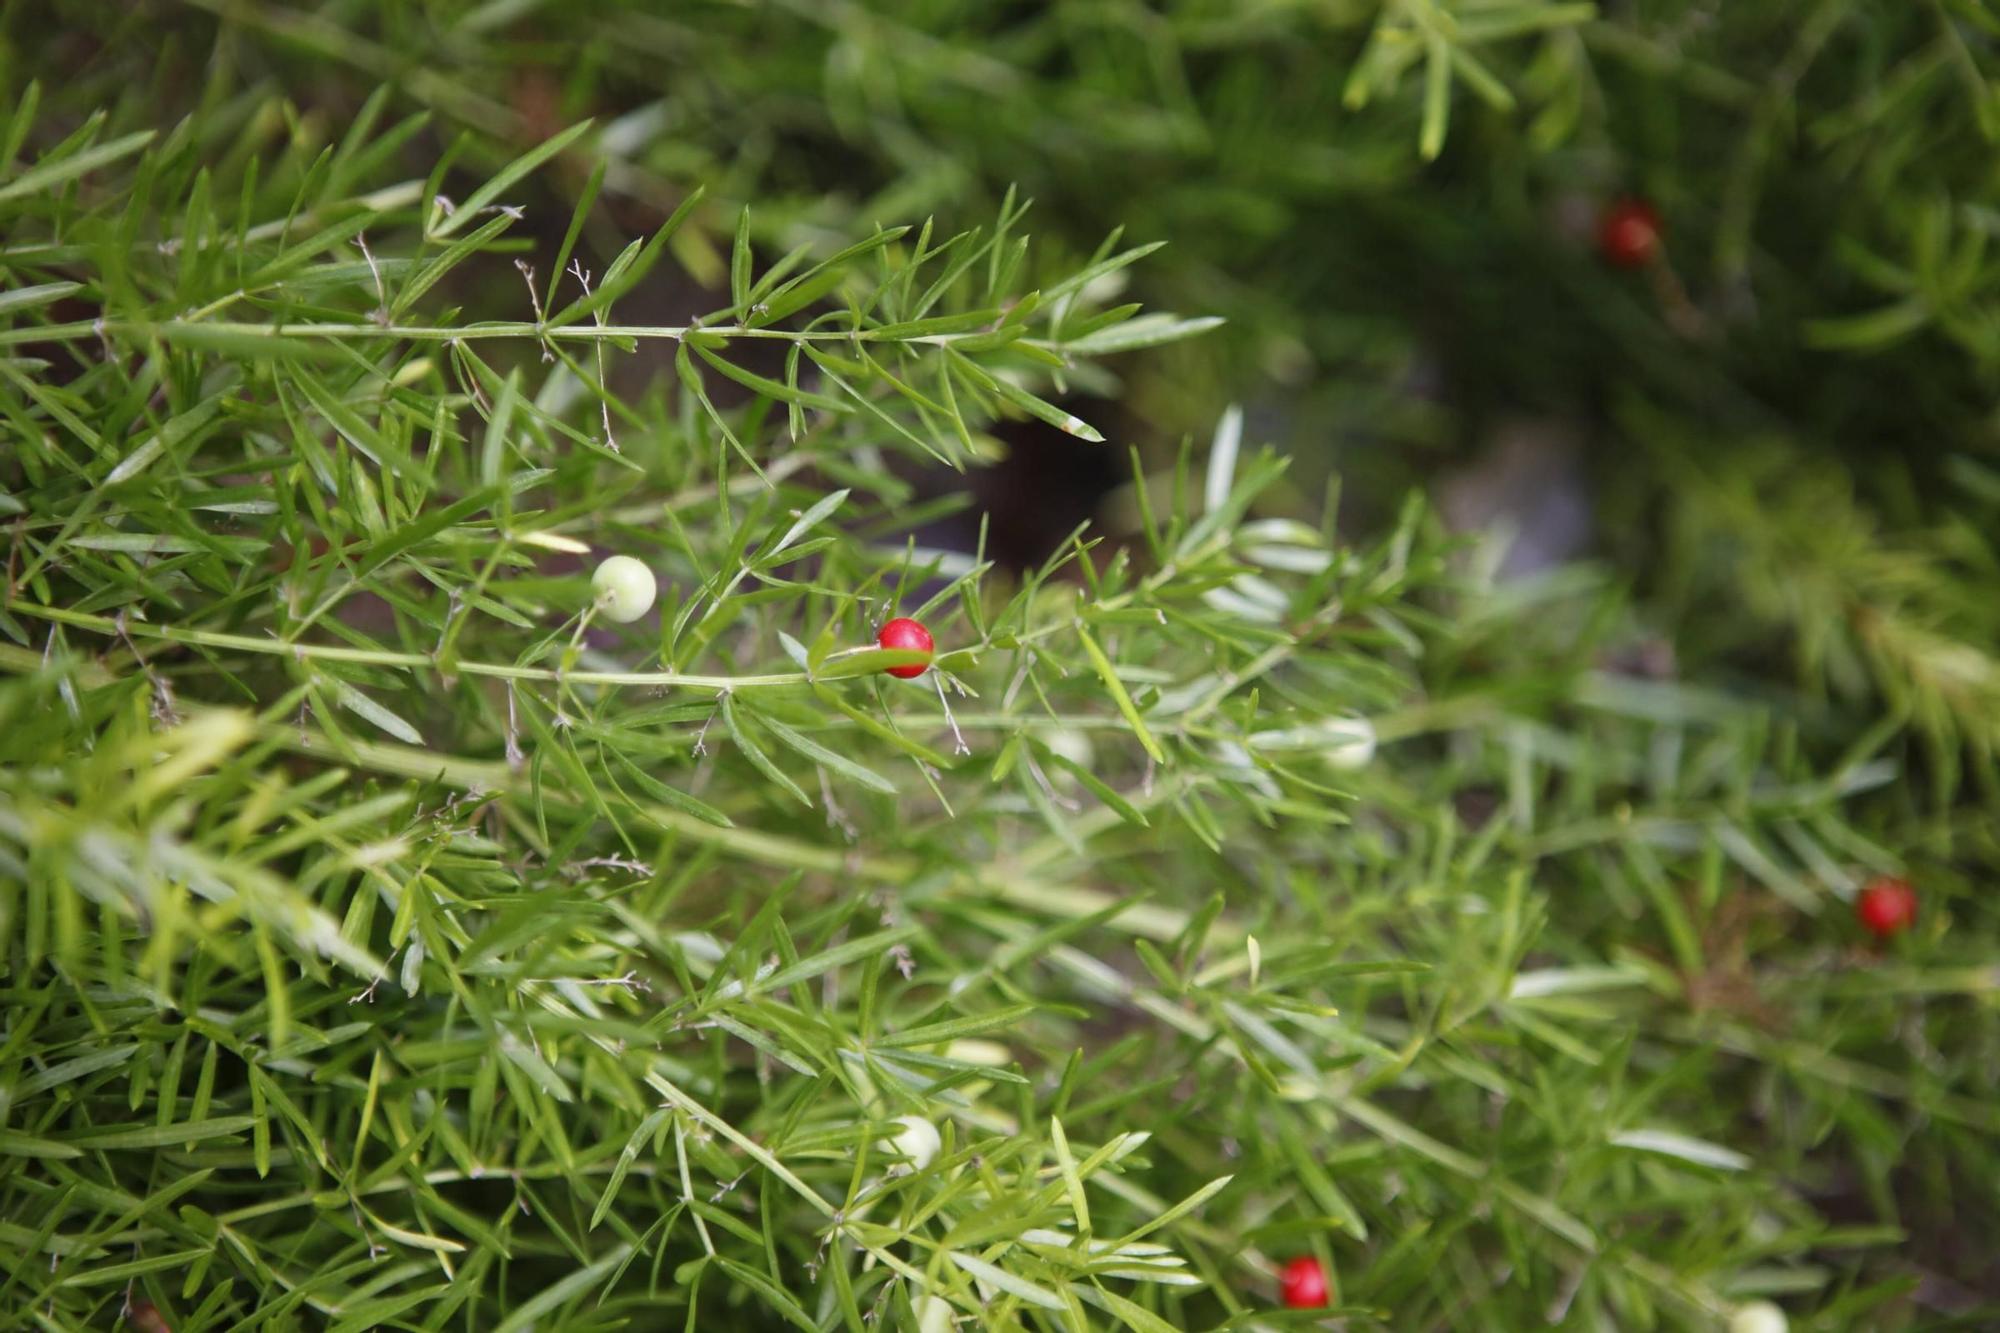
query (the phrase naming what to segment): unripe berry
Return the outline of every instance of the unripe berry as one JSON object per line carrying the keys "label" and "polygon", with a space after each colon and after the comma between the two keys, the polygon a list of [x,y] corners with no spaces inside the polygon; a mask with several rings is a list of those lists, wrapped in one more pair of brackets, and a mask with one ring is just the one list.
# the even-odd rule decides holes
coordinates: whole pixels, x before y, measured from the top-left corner
{"label": "unripe berry", "polygon": [[935,1160],[942,1147],[941,1134],[932,1123],[918,1116],[906,1115],[891,1122],[901,1127],[890,1139],[890,1144],[899,1154],[908,1159],[912,1170],[922,1170]]}
{"label": "unripe berry", "polygon": [[[878,633],[877,641],[880,648],[892,650],[914,650],[929,653],[934,651],[934,640],[929,631],[918,621],[908,618],[895,618],[884,624]],[[903,679],[913,679],[922,675],[928,668],[928,664],[912,664],[885,668],[888,674]]]}
{"label": "unripe berry", "polygon": [[1365,717],[1332,719],[1327,725],[1330,742],[1323,755],[1329,765],[1342,771],[1353,771],[1366,767],[1374,756],[1377,745],[1377,736],[1372,723]]}
{"label": "unripe berry", "polygon": [[1753,1301],[1737,1307],[1730,1318],[1729,1333],[1788,1333],[1788,1320],[1782,1309],[1769,1301]]}
{"label": "unripe berry", "polygon": [[1051,751],[1086,769],[1093,768],[1095,761],[1094,746],[1088,734],[1080,730],[1061,727],[1043,734],[1043,742]]}
{"label": "unripe berry", "polygon": [[1628,269],[1642,268],[1656,257],[1660,244],[1660,219],[1655,209],[1642,200],[1628,198],[1616,202],[1604,215],[1600,223],[1598,240],[1600,252],[1605,261],[1616,267]]}
{"label": "unripe berry", "polygon": [[629,623],[642,617],[653,607],[657,594],[656,578],[648,566],[633,557],[617,555],[605,559],[593,573],[592,584],[598,613],[607,619],[621,623]]}
{"label": "unripe berry", "polygon": [[917,1317],[919,1333],[949,1333],[955,1322],[950,1304],[934,1295],[925,1294],[917,1299],[914,1308]]}
{"label": "unripe berry", "polygon": [[[1068,761],[1084,771],[1094,771],[1095,763],[1094,747],[1087,733],[1076,729],[1062,728],[1043,733],[1041,739],[1052,754]],[[1051,764],[1047,775],[1057,788],[1064,791],[1073,791],[1080,783],[1074,772],[1061,764]]]}
{"label": "unripe berry", "polygon": [[1280,1274],[1281,1295],[1284,1305],[1294,1309],[1323,1307],[1328,1303],[1329,1287],[1323,1267],[1317,1257],[1301,1256],[1286,1262]]}
{"label": "unripe berry", "polygon": [[1863,926],[1879,939],[1887,939],[1909,928],[1915,921],[1918,905],[1916,892],[1908,882],[1897,877],[1881,876],[1870,881],[1856,897],[1854,905],[1857,917]]}

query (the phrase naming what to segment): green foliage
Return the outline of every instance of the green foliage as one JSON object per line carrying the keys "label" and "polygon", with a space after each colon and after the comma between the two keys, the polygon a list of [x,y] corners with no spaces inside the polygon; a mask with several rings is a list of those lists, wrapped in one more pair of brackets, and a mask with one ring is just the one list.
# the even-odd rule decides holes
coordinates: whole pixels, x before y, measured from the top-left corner
{"label": "green foliage", "polygon": [[[0,1179],[0,1320],[41,1327],[527,1327],[1114,1328],[1273,1327],[1277,1264],[1319,1255],[1351,1326],[1713,1328],[1750,1297],[1785,1299],[1799,1327],[1918,1326],[1988,1314],[1975,1239],[1996,1227],[1992,914],[1999,484],[1985,439],[1990,19],[1971,6],[1642,7],[1607,20],[1558,4],[925,4],[432,7],[71,7],[103,40],[69,75],[58,35],[16,33],[0,158]],[[1540,407],[1605,396],[1642,460],[1604,487],[1608,563],[1504,580],[1398,486],[1409,465],[1359,466],[1367,527],[1349,532],[1324,457],[1279,455],[1228,401],[1244,385],[1301,437],[1358,419],[1421,459],[1486,419],[1490,381]],[[978,469],[1042,426],[1131,461],[1106,518],[1026,571],[928,545],[919,468]],[[1639,183],[1665,207],[1672,252],[1713,256],[1697,291],[1616,287],[1527,198]],[[1398,387],[1425,343],[1397,318],[1427,264],[1508,269],[1438,340],[1473,383],[1461,428]],[[1906,404],[1963,430],[1936,462],[1843,464],[1903,375]],[[1858,946],[1845,899],[1879,872],[1911,872],[1925,903],[1914,934],[1880,954]],[[615,627],[591,614],[593,566],[618,552],[661,576],[658,615]],[[873,630],[895,613],[923,619],[939,650],[922,679],[892,680]],[[933,1161],[897,1151],[903,1115],[941,1131]],[[1748,290],[1782,318],[1718,320]],[[1836,165],[1785,167],[1795,133]]]}

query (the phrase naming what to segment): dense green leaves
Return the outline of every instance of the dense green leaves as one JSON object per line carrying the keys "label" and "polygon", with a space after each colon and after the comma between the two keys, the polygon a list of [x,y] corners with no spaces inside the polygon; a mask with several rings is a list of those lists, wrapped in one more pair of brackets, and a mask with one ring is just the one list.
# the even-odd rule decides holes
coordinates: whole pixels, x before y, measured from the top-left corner
{"label": "dense green leaves", "polygon": [[[1506,108],[1558,145],[1607,70],[1637,69],[1733,107],[1759,92],[1702,63],[1704,33],[1599,22],[1580,4],[935,6],[936,35],[842,7],[727,7],[673,22],[619,7],[560,81],[668,88],[631,114],[543,126],[539,13],[358,5],[332,17],[260,5],[191,19],[209,90],[185,121],[113,58],[69,85],[9,90],[0,144],[0,546],[0,1308],[67,1329],[153,1312],[172,1327],[836,1327],[1161,1328],[1272,1326],[1277,1262],[1318,1254],[1354,1327],[1711,1327],[1740,1299],[1780,1294],[1827,1329],[1892,1322],[1927,1256],[1893,1248],[1958,1207],[1977,1232],[1994,1157],[1990,940],[1974,890],[1992,866],[1993,611],[1992,470],[1967,455],[1949,475],[1960,519],[1884,540],[1851,494],[1794,481],[1795,448],[1741,449],[1716,473],[1643,402],[1624,421],[1678,476],[1660,536],[1684,585],[1646,603],[1595,568],[1501,581],[1414,501],[1352,539],[1310,469],[1259,448],[1269,412],[1223,410],[1185,340],[1217,334],[1293,383],[1317,356],[1343,420],[1433,447],[1437,418],[1363,389],[1406,374],[1357,310],[1402,278],[1305,255],[1290,228],[1368,220],[1420,150],[1530,159],[1485,116]],[[932,547],[920,465],[980,466],[1028,432],[1066,451],[1142,435],[1129,486],[1037,568]],[[1984,358],[1982,213],[1923,203],[1884,250],[1841,254],[1868,295],[1804,324],[1808,343],[1848,357],[1938,337]],[[1054,224],[1123,209],[1147,239],[1028,244],[1022,195],[972,223],[978,154],[1072,187]],[[1685,636],[1686,677],[1658,668],[1660,608],[1722,589],[1749,613],[1712,632],[1793,642],[1806,690]],[[819,157],[894,156],[896,190],[742,200],[780,125]],[[1893,957],[1855,950],[1843,901],[1871,872],[1924,871],[1923,922]],[[667,589],[657,623],[584,624],[592,556],[644,559]],[[1953,5],[1884,95],[1933,109],[1978,18]],[[1715,246],[1723,268],[1751,253],[1739,224],[1781,111],[1757,112]],[[893,681],[872,633],[895,612],[922,615],[939,640],[931,674]],[[344,119],[274,92],[296,70],[394,81]],[[1888,101],[1802,129],[1884,168]],[[1627,296],[1604,302],[1668,380],[1698,374]],[[1228,304],[1230,325],[1128,301],[1166,263],[1193,310]],[[924,1166],[887,1146],[902,1115],[935,1124],[944,1148]],[[1154,437],[1159,417],[1200,425],[1207,454]],[[1372,765],[1351,762],[1354,718],[1381,740]],[[1832,40],[1834,6],[1783,43]]]}

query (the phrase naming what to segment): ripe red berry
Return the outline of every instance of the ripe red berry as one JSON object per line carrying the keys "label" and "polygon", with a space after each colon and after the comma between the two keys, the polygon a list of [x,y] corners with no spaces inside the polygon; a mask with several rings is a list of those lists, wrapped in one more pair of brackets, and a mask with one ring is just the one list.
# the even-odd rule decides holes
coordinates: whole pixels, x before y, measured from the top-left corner
{"label": "ripe red berry", "polygon": [[1280,1279],[1282,1299],[1286,1307],[1296,1309],[1324,1307],[1328,1302],[1329,1286],[1323,1267],[1317,1257],[1301,1256],[1288,1261],[1281,1270]]}
{"label": "ripe red berry", "polygon": [[1857,917],[1863,926],[1879,939],[1887,939],[1914,924],[1917,912],[1917,895],[1912,886],[1900,878],[1881,876],[1870,881],[1858,894],[1854,904]]}
{"label": "ripe red berry", "polygon": [[[929,631],[918,621],[908,618],[895,618],[883,625],[878,634],[878,644],[882,649],[897,650],[915,650],[929,653],[934,651],[934,640]],[[913,664],[885,668],[888,674],[903,679],[913,679],[919,677],[928,669],[927,664]]]}
{"label": "ripe red berry", "polygon": [[1601,219],[1598,239],[1600,251],[1606,262],[1618,268],[1637,269],[1654,260],[1660,245],[1660,218],[1655,209],[1643,200],[1622,199],[1607,210]]}

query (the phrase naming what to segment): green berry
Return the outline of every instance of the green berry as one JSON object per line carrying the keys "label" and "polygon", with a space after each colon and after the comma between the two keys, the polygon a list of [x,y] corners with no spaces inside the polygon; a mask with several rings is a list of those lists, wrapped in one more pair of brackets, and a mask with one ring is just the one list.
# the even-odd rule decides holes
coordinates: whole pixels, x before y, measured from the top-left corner
{"label": "green berry", "polygon": [[1759,1300],[1747,1303],[1736,1308],[1731,1317],[1729,1325],[1729,1333],[1787,1333],[1788,1321],[1782,1309],[1771,1302]]}
{"label": "green berry", "polygon": [[911,1168],[921,1170],[937,1157],[942,1145],[941,1137],[936,1127],[925,1119],[912,1115],[905,1115],[891,1122],[901,1128],[890,1139],[891,1146],[909,1161]]}
{"label": "green berry", "polygon": [[599,565],[591,580],[599,615],[616,622],[627,623],[640,619],[653,607],[657,593],[657,582],[650,568],[633,557],[618,555],[607,558]]}
{"label": "green berry", "polygon": [[915,1304],[919,1333],[949,1333],[955,1322],[951,1306],[945,1301],[936,1296],[927,1294],[918,1298]]}
{"label": "green berry", "polygon": [[1359,770],[1367,766],[1374,756],[1377,745],[1377,736],[1372,723],[1364,717],[1333,719],[1326,727],[1330,741],[1323,755],[1328,765],[1343,771]]}

